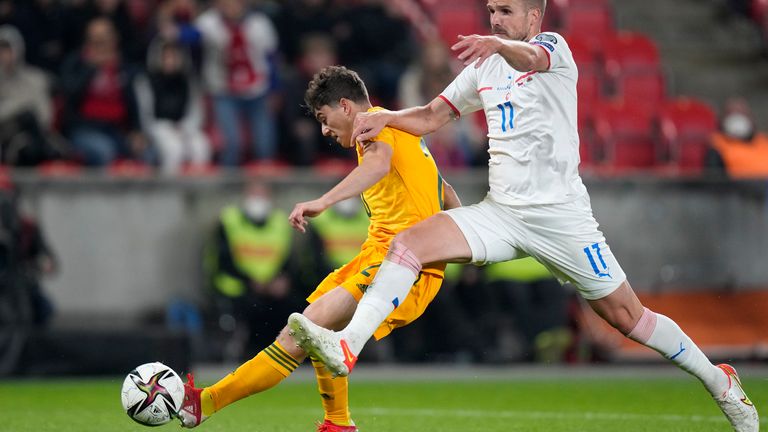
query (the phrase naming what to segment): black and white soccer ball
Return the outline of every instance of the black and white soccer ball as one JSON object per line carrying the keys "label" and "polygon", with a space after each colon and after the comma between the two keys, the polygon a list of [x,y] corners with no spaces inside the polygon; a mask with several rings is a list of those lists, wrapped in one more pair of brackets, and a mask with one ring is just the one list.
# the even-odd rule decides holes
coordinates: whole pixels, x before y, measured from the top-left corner
{"label": "black and white soccer ball", "polygon": [[176,417],[182,405],[184,397],[184,385],[178,374],[169,367],[159,362],[153,362],[140,365],[130,372],[123,382],[121,396],[122,405],[127,414],[135,421],[145,426],[157,426],[167,423]]}

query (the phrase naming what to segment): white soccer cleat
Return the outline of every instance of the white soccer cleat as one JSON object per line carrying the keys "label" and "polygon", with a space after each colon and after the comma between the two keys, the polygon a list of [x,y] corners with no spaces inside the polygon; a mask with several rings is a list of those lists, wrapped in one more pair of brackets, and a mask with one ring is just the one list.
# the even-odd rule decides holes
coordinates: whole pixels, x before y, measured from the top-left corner
{"label": "white soccer cleat", "polygon": [[733,427],[734,431],[739,432],[759,432],[759,417],[756,409],[744,391],[741,384],[737,373],[732,366],[725,364],[716,365],[725,373],[729,380],[729,388],[719,397],[714,397],[716,402],[723,412]]}
{"label": "white soccer cleat", "polygon": [[326,368],[334,377],[341,376],[348,376],[358,358],[352,353],[344,339],[337,333],[317,325],[300,313],[292,313],[288,319],[288,326],[290,330],[290,334],[299,347],[303,349],[307,354],[324,364]]}

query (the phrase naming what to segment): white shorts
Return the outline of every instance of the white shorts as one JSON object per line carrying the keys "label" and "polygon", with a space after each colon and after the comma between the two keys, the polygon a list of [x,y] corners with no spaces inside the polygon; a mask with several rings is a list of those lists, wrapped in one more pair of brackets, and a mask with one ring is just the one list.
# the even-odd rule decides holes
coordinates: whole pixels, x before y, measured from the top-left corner
{"label": "white shorts", "polygon": [[499,204],[488,196],[480,203],[444,211],[456,222],[471,247],[473,264],[487,264],[531,256],[548,268],[561,283],[572,282],[586,300],[593,300],[603,298],[615,290],[626,280],[626,276],[607,244],[593,216],[588,193],[572,202],[560,204],[521,206],[510,206]]}

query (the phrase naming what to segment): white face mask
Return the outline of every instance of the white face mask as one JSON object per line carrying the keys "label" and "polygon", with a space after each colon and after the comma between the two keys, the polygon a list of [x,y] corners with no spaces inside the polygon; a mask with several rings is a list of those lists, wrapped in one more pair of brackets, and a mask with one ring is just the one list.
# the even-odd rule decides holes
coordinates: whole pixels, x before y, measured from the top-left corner
{"label": "white face mask", "polygon": [[726,116],[723,121],[723,131],[728,135],[734,138],[742,140],[750,139],[753,133],[753,127],[752,122],[746,114],[734,113]]}
{"label": "white face mask", "polygon": [[346,217],[351,217],[355,215],[359,211],[360,205],[358,199],[354,197],[335,203],[334,208],[341,216]]}
{"label": "white face mask", "polygon": [[246,215],[253,220],[262,221],[266,219],[272,209],[272,204],[269,199],[257,196],[247,197],[243,204],[243,209]]}

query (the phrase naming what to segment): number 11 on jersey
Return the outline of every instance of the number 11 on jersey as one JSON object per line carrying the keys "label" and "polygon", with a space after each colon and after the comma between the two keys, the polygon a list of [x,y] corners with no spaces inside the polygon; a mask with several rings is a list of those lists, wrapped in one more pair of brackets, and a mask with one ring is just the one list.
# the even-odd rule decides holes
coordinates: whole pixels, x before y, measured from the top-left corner
{"label": "number 11 on jersey", "polygon": [[[499,104],[496,106],[500,109],[502,117],[501,124],[502,132],[506,132],[508,128],[509,129],[514,128],[513,120],[514,114],[514,108],[511,102],[509,100],[503,104]],[[507,114],[506,110],[508,107],[509,113]],[[507,116],[509,120],[507,121]]]}

